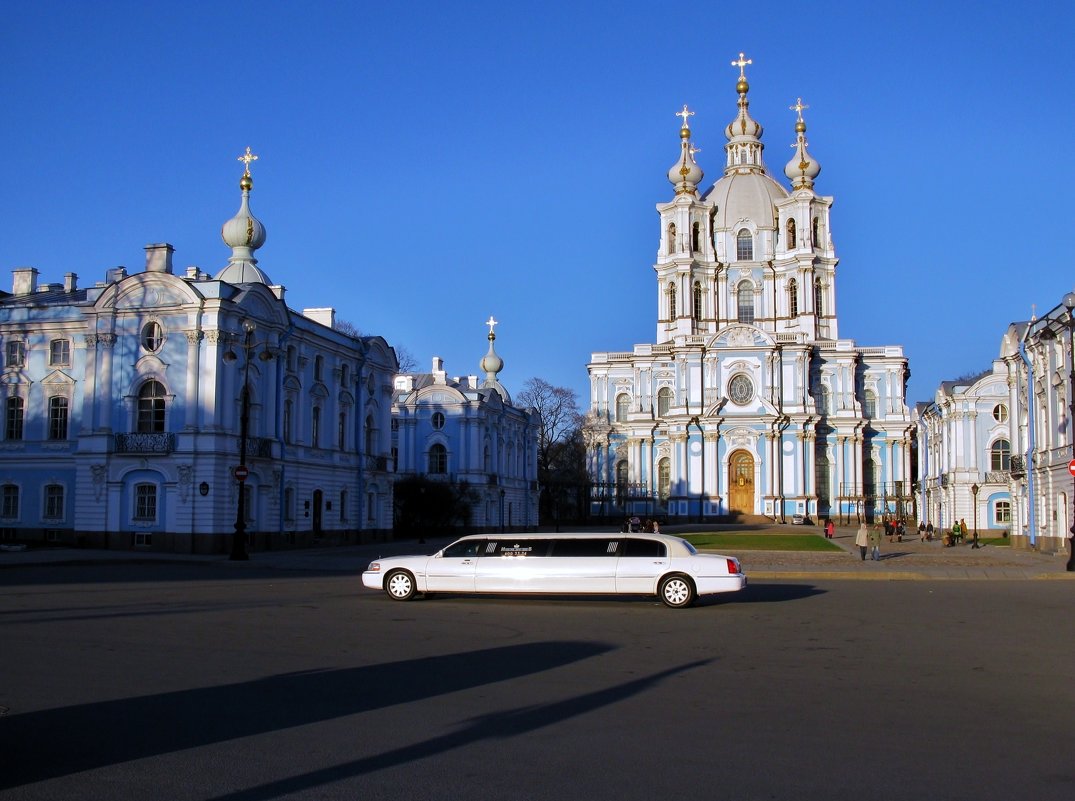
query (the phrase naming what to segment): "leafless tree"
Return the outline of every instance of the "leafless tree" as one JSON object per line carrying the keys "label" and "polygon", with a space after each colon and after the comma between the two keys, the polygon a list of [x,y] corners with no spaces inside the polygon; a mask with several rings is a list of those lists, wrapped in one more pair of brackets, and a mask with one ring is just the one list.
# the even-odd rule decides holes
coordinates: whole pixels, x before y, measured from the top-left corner
{"label": "leafless tree", "polygon": [[417,361],[411,352],[405,346],[395,346],[394,348],[398,361],[400,373],[409,373],[416,372],[418,366]]}
{"label": "leafless tree", "polygon": [[522,391],[515,398],[519,405],[536,409],[541,417],[538,458],[539,474],[547,475],[557,469],[557,454],[564,449],[564,445],[573,439],[580,427],[582,421],[576,393],[571,389],[554,386],[539,378],[531,378],[524,383]]}
{"label": "leafless tree", "polygon": [[337,319],[334,327],[338,332],[357,339],[362,337],[363,335],[360,329],[350,321],[342,319]]}

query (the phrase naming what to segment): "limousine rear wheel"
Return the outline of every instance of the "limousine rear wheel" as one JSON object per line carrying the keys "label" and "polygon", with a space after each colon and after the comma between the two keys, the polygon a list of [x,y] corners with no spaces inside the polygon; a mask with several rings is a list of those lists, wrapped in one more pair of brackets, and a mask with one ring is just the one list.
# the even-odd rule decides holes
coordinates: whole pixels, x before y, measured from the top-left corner
{"label": "limousine rear wheel", "polygon": [[659,597],[669,607],[678,608],[690,606],[695,600],[695,587],[688,577],[681,575],[669,575],[662,579],[659,586]]}
{"label": "limousine rear wheel", "polygon": [[415,583],[413,575],[404,570],[395,570],[387,575],[384,582],[385,590],[389,597],[398,601],[406,601],[411,599],[415,594]]}

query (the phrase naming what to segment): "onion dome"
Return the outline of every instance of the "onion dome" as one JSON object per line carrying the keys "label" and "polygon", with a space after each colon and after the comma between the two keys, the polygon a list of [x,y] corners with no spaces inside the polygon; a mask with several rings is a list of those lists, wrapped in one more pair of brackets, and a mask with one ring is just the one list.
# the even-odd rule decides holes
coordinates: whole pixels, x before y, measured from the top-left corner
{"label": "onion dome", "polygon": [[744,54],[740,52],[738,61],[731,62],[732,66],[738,66],[740,70],[740,76],[735,89],[739,95],[738,105],[739,109],[737,116],[726,128],[725,134],[730,143],[740,143],[746,141],[757,140],[761,138],[763,130],[762,126],[750,117],[748,110],[749,102],[747,95],[750,87],[745,77],[744,66],[752,64],[752,59],[744,59]]}
{"label": "onion dome", "polygon": [[498,322],[492,316],[486,323],[490,329],[488,336],[489,345],[489,349],[486,355],[480,360],[480,369],[486,373],[486,385],[498,384],[497,374],[503,369],[504,363],[502,359],[495,353],[494,344],[496,337],[493,329]]}
{"label": "onion dome", "polygon": [[812,189],[815,180],[821,170],[820,164],[807,153],[807,144],[805,136],[806,126],[802,116],[802,111],[809,107],[802,103],[802,99],[798,97],[796,105],[790,107],[791,110],[796,111],[798,116],[795,126],[797,137],[797,142],[791,146],[797,151],[785,167],[784,172],[787,177],[792,183],[793,189]]}
{"label": "onion dome", "polygon": [[701,151],[693,147],[690,141],[691,132],[688,122],[688,117],[694,115],[685,104],[683,110],[675,115],[683,118],[683,123],[680,130],[681,144],[681,154],[679,159],[669,170],[667,174],[669,180],[675,188],[675,194],[697,194],[697,187],[704,175],[694,158],[694,154]]}
{"label": "onion dome", "polygon": [[253,184],[249,167],[251,161],[258,160],[248,146],[244,155],[238,158],[245,163],[245,170],[240,182],[242,196],[240,208],[234,217],[223,224],[221,232],[222,239],[232,250],[232,255],[226,267],[215,278],[234,284],[257,283],[271,284],[270,279],[257,265],[253,252],[264,244],[266,237],[265,227],[250,213],[249,198]]}

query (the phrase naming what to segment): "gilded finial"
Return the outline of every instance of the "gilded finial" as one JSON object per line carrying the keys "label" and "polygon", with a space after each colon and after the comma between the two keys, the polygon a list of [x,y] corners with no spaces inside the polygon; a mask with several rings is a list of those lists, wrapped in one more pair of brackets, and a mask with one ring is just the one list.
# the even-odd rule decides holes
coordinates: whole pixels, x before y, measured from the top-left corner
{"label": "gilded finial", "polygon": [[489,338],[495,338],[494,328],[499,322],[491,315],[488,321],[484,323],[489,326]]}
{"label": "gilded finial", "polygon": [[676,113],[675,116],[682,117],[683,121],[683,128],[689,128],[689,116],[694,116],[696,112],[689,111],[688,106],[684,104],[682,111]]}
{"label": "gilded finial", "polygon": [[801,97],[798,97],[795,105],[789,107],[789,109],[797,112],[797,120],[802,123],[803,121],[802,111],[810,107],[807,105],[803,104]]}
{"label": "gilded finial", "polygon": [[693,158],[695,154],[702,152],[700,148],[695,147],[695,146],[692,142],[688,149],[689,155]]}
{"label": "gilded finial", "polygon": [[244,154],[236,159],[244,163],[244,177],[250,177],[250,162],[258,160],[259,157],[251,153],[251,148],[247,146]]}

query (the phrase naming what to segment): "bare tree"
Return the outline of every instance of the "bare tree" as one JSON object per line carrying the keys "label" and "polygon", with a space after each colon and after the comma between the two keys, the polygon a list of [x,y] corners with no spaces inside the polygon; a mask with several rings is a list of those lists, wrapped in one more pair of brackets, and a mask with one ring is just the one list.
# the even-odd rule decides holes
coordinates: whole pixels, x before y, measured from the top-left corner
{"label": "bare tree", "polygon": [[531,378],[524,383],[523,389],[516,397],[517,404],[536,409],[541,417],[538,458],[539,475],[546,475],[557,468],[557,453],[563,450],[562,445],[572,439],[582,423],[576,392],[570,389],[554,386],[539,378]]}
{"label": "bare tree", "polygon": [[394,348],[399,365],[398,369],[400,373],[409,373],[416,372],[418,366],[417,361],[411,352],[405,346],[395,346]]}
{"label": "bare tree", "polygon": [[342,319],[336,319],[334,329],[341,333],[354,338],[361,338],[363,335],[360,329],[350,321]]}

